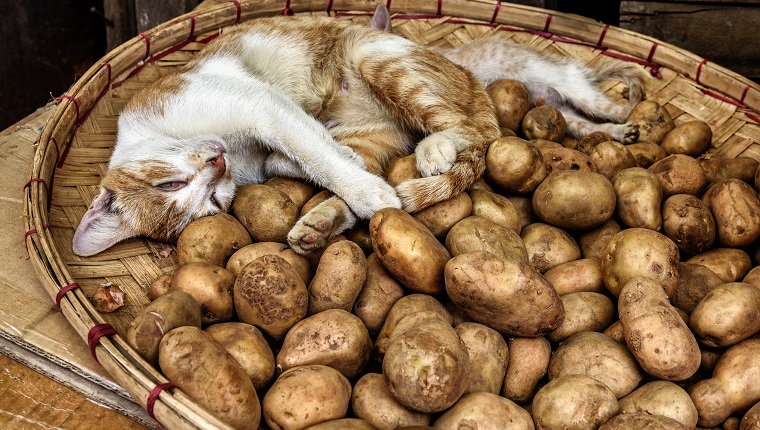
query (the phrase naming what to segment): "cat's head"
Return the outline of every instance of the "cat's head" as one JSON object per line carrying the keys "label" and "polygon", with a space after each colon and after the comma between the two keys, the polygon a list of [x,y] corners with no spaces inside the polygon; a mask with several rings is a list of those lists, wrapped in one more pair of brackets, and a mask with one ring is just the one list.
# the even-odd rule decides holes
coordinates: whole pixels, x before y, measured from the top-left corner
{"label": "cat's head", "polygon": [[[198,139],[166,147],[162,152],[142,150],[140,155],[134,153],[130,156],[115,152],[106,174],[101,183],[100,192],[89,207],[76,231],[73,242],[73,250],[77,255],[86,256],[97,254],[122,240],[136,236],[144,236],[164,242],[175,241],[183,229],[192,221],[200,217],[225,212],[231,204],[235,188],[226,160],[226,152],[222,142],[217,139]],[[145,158],[148,151],[152,158]]]}

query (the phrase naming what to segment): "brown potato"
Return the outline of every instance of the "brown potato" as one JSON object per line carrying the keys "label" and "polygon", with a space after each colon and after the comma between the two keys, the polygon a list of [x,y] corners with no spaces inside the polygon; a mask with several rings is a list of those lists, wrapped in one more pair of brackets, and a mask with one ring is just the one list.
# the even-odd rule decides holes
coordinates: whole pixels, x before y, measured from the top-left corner
{"label": "brown potato", "polygon": [[288,233],[294,225],[299,215],[298,209],[293,201],[284,192],[264,184],[251,184],[238,187],[232,206],[232,214],[243,224],[255,241],[259,242],[266,241],[286,243]]}
{"label": "brown potato", "polygon": [[487,392],[499,395],[508,363],[508,345],[500,333],[485,325],[473,322],[465,322],[456,326],[455,330],[466,347],[470,363],[477,363],[471,367],[469,380],[464,393]]}
{"label": "brown potato", "polygon": [[733,248],[714,248],[694,256],[685,261],[688,263],[701,265],[706,267],[716,274],[724,283],[740,281],[752,267],[752,263],[748,254],[744,250]]}
{"label": "brown potato", "polygon": [[515,137],[502,137],[490,145],[486,155],[486,166],[485,177],[489,184],[510,192],[522,194],[532,192],[543,181],[547,174],[540,150],[533,144],[523,139]]}
{"label": "brown potato", "polygon": [[577,150],[563,147],[555,148],[549,148],[541,149],[542,155],[547,173],[548,174],[554,171],[565,170],[575,170],[593,172],[597,172],[598,170],[596,165],[589,156]]}
{"label": "brown potato", "polygon": [[620,225],[614,220],[610,219],[599,227],[586,231],[580,233],[579,238],[579,244],[584,258],[596,258],[600,260],[603,257],[605,248],[609,242],[615,235],[621,231]]}
{"label": "brown potato", "polygon": [[401,404],[418,411],[428,413],[440,412],[450,407],[462,396],[469,380],[470,365],[466,347],[449,323],[440,319],[432,319],[420,323],[400,333],[394,332],[391,337],[382,364],[382,372],[393,395]]}
{"label": "brown potato", "polygon": [[416,166],[416,155],[413,153],[410,155],[393,159],[389,165],[386,172],[386,179],[389,184],[394,187],[405,181],[413,179],[418,179],[422,177]]}
{"label": "brown potato", "polygon": [[554,330],[561,324],[564,312],[561,300],[549,283],[539,274],[523,263],[502,259],[485,252],[474,252],[452,258],[445,268],[446,290],[451,300],[475,321],[486,325],[505,334],[513,336],[539,336]]}
{"label": "brown potato", "polygon": [[243,268],[234,283],[234,303],[240,321],[254,325],[275,339],[282,339],[290,328],[307,315],[308,293],[305,285],[301,277],[289,263],[281,257],[274,255],[265,255],[253,261]]}
{"label": "brown potato", "polygon": [[598,145],[603,142],[611,141],[615,140],[611,135],[605,132],[598,131],[594,131],[585,136],[577,142],[577,147],[573,148],[586,155],[590,154],[594,147]]}
{"label": "brown potato", "polygon": [[462,193],[450,199],[440,202],[414,214],[415,218],[428,228],[435,237],[440,240],[444,238],[448,232],[456,223],[470,215],[472,211],[473,205],[471,198],[467,193]]}
{"label": "brown potato", "polygon": [[395,303],[404,296],[404,290],[397,280],[388,273],[375,253],[371,253],[367,259],[367,273],[365,283],[354,304],[353,313],[359,317],[371,333],[378,333],[382,327],[386,317]]}
{"label": "brown potato", "polygon": [[495,223],[487,219],[476,216],[470,216],[457,223],[449,232],[446,237],[446,247],[452,257],[463,254],[480,251],[488,252],[498,257],[525,263],[528,261],[528,255],[524,244],[520,237],[514,230]]}
{"label": "brown potato", "polygon": [[331,367],[320,365],[306,365],[292,368],[287,370],[280,375],[264,396],[262,403],[263,418],[271,430],[300,429],[328,421],[343,418],[348,410],[351,393],[351,386],[348,380],[339,372]]}
{"label": "brown potato", "polygon": [[236,429],[258,429],[261,416],[261,409],[256,390],[244,370],[226,350],[198,327],[184,326],[173,329],[164,335],[159,345],[159,362],[162,373],[185,394],[218,418]]}
{"label": "brown potato", "polygon": [[698,426],[707,427],[717,426],[733,413],[745,410],[760,400],[760,386],[757,382],[760,378],[760,362],[757,358],[760,354],[760,338],[751,338],[734,345],[725,351],[716,364],[712,378],[699,381],[688,389],[689,394],[698,412]]}
{"label": "brown potato", "polygon": [[716,183],[726,179],[735,178],[743,181],[751,185],[754,183],[755,174],[760,163],[759,161],[748,157],[724,158],[711,154],[703,154],[697,160],[705,172],[708,182],[712,183]]}
{"label": "brown potato", "polygon": [[355,384],[351,398],[351,407],[354,415],[381,429],[394,429],[405,426],[427,426],[431,421],[431,414],[415,411],[399,403],[393,396],[386,383],[384,376],[378,373],[366,373]]}
{"label": "brown potato", "polygon": [[572,261],[558,265],[550,269],[543,274],[546,279],[551,283],[558,295],[563,296],[563,295],[577,292],[586,292],[603,293],[607,291],[603,283],[601,265],[601,261],[596,258],[585,258]]}
{"label": "brown potato", "polygon": [[615,341],[620,343],[625,344],[625,341],[622,324],[619,319],[604,330],[603,334],[609,337]]}
{"label": "brown potato", "polygon": [[706,251],[713,245],[716,234],[716,223],[711,211],[701,200],[694,196],[686,194],[676,194],[666,199],[662,207],[663,221],[663,233],[676,243],[680,250],[692,254],[696,254]]}
{"label": "brown potato", "polygon": [[641,228],[631,228],[623,230],[614,236],[608,243],[601,261],[603,276],[603,281],[608,290],[617,297],[625,284],[631,279],[637,277],[646,277],[656,281],[661,287],[668,297],[674,293],[678,280],[678,263],[680,259],[678,248],[669,238],[657,232]]}
{"label": "brown potato", "polygon": [[668,155],[660,145],[648,142],[638,142],[633,144],[627,145],[627,148],[634,157],[637,167],[647,168],[658,161],[663,159]]}
{"label": "brown potato", "polygon": [[507,369],[502,387],[502,395],[511,400],[518,403],[524,403],[533,397],[538,382],[546,375],[552,351],[549,341],[542,337],[525,338],[519,337],[510,340],[508,344],[509,356]]}
{"label": "brown potato", "polygon": [[651,165],[648,169],[657,176],[661,183],[664,195],[669,196],[677,194],[684,194],[699,195],[707,184],[706,176],[703,170],[694,158],[683,154],[673,154]]}
{"label": "brown potato", "polygon": [[508,228],[519,234],[523,226],[521,217],[519,212],[512,202],[507,198],[496,193],[484,190],[471,190],[470,193],[472,204],[471,215],[481,217]]}
{"label": "brown potato", "polygon": [[724,283],[714,272],[707,267],[698,264],[686,263],[678,263],[679,280],[674,293],[670,299],[672,304],[679,309],[690,315],[696,306],[708,292]]}
{"label": "brown potato", "polygon": [[299,274],[306,284],[310,283],[313,275],[309,262],[307,258],[296,253],[285,244],[277,242],[258,242],[246,246],[240,249],[231,256],[227,263],[226,268],[237,276],[247,264],[264,255],[276,255],[281,257],[287,261]]}
{"label": "brown potato", "polygon": [[736,179],[727,179],[716,184],[712,192],[709,206],[715,218],[717,229],[718,240],[721,245],[729,247],[744,247],[750,245],[760,237],[760,201],[756,191],[743,181]]}
{"label": "brown potato", "polygon": [[199,303],[189,294],[182,291],[174,291],[163,295],[147,305],[137,314],[128,327],[126,338],[127,343],[144,359],[154,366],[158,365],[159,344],[164,334],[177,327],[188,326],[201,327],[201,313]]}
{"label": "brown potato", "polygon": [[589,157],[596,167],[599,173],[610,179],[619,172],[625,169],[636,167],[636,162],[632,153],[622,144],[613,140],[602,142],[590,150]]}
{"label": "brown potato", "polygon": [[523,83],[513,80],[504,79],[495,81],[488,86],[486,90],[494,105],[496,114],[500,127],[514,131],[518,130],[525,114],[529,111],[531,106],[530,99],[530,95]]}
{"label": "brown potato", "polygon": [[543,139],[558,142],[565,136],[567,126],[565,118],[559,110],[549,105],[542,105],[529,110],[523,118],[522,127],[523,134],[530,140],[535,139]]}
{"label": "brown potato", "polygon": [[211,336],[215,341],[227,350],[243,368],[257,391],[265,388],[274,376],[275,370],[275,357],[268,343],[259,330],[255,327],[249,324],[237,322],[227,322],[212,325],[206,328],[205,332]]}
{"label": "brown potato", "polygon": [[742,418],[740,430],[755,430],[760,427],[760,402],[758,402],[748,410],[746,414]]}
{"label": "brown potato", "polygon": [[223,267],[232,254],[239,249],[251,243],[251,238],[246,229],[238,220],[226,213],[221,213],[216,215],[200,218],[190,223],[182,232],[177,241],[177,246],[178,265],[184,265],[191,262],[204,262]]}
{"label": "brown potato", "polygon": [[328,190],[324,190],[315,194],[308,200],[304,204],[300,209],[298,217],[301,217],[329,198],[333,196],[334,194]]}
{"label": "brown potato", "polygon": [[354,227],[350,228],[346,234],[347,239],[357,244],[366,255],[373,253],[372,244],[372,240],[369,233],[369,226],[367,220],[358,220]]}
{"label": "brown potato", "polygon": [[434,428],[440,430],[457,430],[471,428],[475,423],[477,430],[534,430],[533,419],[527,411],[508,399],[489,392],[473,392],[462,397],[457,403],[442,414],[434,423]]}
{"label": "brown potato", "polygon": [[548,270],[561,264],[577,260],[581,257],[581,253],[580,248],[573,238],[566,231],[545,223],[534,223],[527,226],[522,229],[521,237],[528,256],[528,262],[531,267],[540,273],[544,273]]}
{"label": "brown potato", "polygon": [[656,378],[673,381],[679,381],[689,378],[698,370],[700,362],[700,351],[696,340],[686,324],[673,306],[669,303],[668,298],[659,282],[648,278],[637,277],[625,282],[619,296],[618,309],[627,345],[637,361],[645,371]]}
{"label": "brown potato", "polygon": [[590,377],[581,375],[566,375],[550,381],[537,392],[532,402],[532,413],[537,429],[555,430],[595,429],[618,413],[619,407],[614,393],[604,384]]}
{"label": "brown potato", "polygon": [[733,345],[751,336],[760,331],[760,289],[752,285],[738,282],[734,282],[721,285],[707,293],[694,309],[690,316],[689,325],[696,337],[702,344],[713,347],[725,347]]}
{"label": "brown potato", "polygon": [[568,375],[576,374],[590,377],[606,385],[618,399],[629,394],[638,387],[644,376],[634,357],[624,344],[616,341],[604,334],[587,330],[573,335],[559,345],[549,361],[548,373],[549,381]]}
{"label": "brown potato", "polygon": [[662,225],[661,203],[663,198],[662,187],[657,177],[646,169],[638,167],[631,167],[621,171],[612,178],[612,184],[616,194],[617,204],[616,212],[621,223],[629,227],[639,227],[659,231]]}
{"label": "brown potato", "polygon": [[170,291],[173,276],[172,272],[167,274],[163,274],[159,276],[153,281],[149,287],[147,295],[149,300],[153,301],[162,296],[166,294]]}
{"label": "brown potato", "polygon": [[560,297],[563,303],[565,310],[565,318],[559,327],[546,336],[553,342],[561,342],[573,335],[582,332],[598,332],[603,330],[611,324],[615,315],[615,307],[611,300],[603,294],[591,292],[575,292],[564,295]]}
{"label": "brown potato", "polygon": [[648,413],[640,412],[634,412],[630,413],[623,413],[615,416],[598,428],[601,430],[623,430],[636,429],[659,430],[688,430],[689,428],[683,425],[674,419],[660,415],[652,415]]}
{"label": "brown potato", "polygon": [[298,210],[300,211],[305,204],[315,193],[315,185],[309,182],[295,179],[279,177],[275,177],[266,181],[264,184],[279,190],[288,196],[293,202]]}
{"label": "brown potato", "polygon": [[182,266],[175,271],[172,280],[170,291],[183,291],[193,296],[200,306],[203,326],[232,320],[235,313],[232,290],[235,280],[234,274],[221,267],[209,263],[195,262]]}
{"label": "brown potato", "polygon": [[668,381],[653,381],[643,385],[625,397],[619,400],[621,414],[643,413],[668,417],[678,422],[687,428],[692,429],[696,426],[698,417],[696,409],[687,392],[675,383]]}
{"label": "brown potato", "polygon": [[374,250],[387,270],[404,285],[412,291],[433,294],[440,293],[444,289],[443,270],[446,263],[451,257],[448,250],[433,236],[428,229],[403,210],[392,208],[385,208],[375,213],[370,222],[370,234],[373,240],[373,246]]}
{"label": "brown potato", "polygon": [[367,268],[366,258],[360,247],[352,241],[344,240],[330,245],[326,248],[321,257],[315,274],[308,288],[309,294],[308,312],[312,315],[328,309],[340,309],[350,312],[366,280]]}
{"label": "brown potato", "polygon": [[555,149],[560,148],[564,148],[562,144],[558,142],[555,142],[543,139],[532,139],[531,141],[541,152],[543,156],[545,150],[554,148]]}
{"label": "brown potato", "polygon": [[536,215],[545,222],[561,228],[576,230],[585,230],[600,226],[611,218],[614,212],[616,204],[615,192],[609,180],[599,173],[567,170],[552,172],[535,190],[532,200],[533,207]]}
{"label": "brown potato", "polygon": [[505,196],[512,204],[517,210],[520,217],[520,230],[525,226],[531,223],[538,221],[533,210],[532,202],[531,198],[519,196]]}
{"label": "brown potato", "polygon": [[639,125],[639,140],[659,144],[668,133],[675,128],[672,118],[667,110],[656,102],[651,100],[644,100],[637,104],[627,117],[626,122],[637,122]]}
{"label": "brown potato", "polygon": [[369,423],[363,420],[355,418],[342,418],[339,419],[323,422],[306,428],[305,430],[377,430],[377,428]]}
{"label": "brown potato", "polygon": [[710,127],[705,121],[695,120],[682,123],[675,127],[665,135],[660,144],[661,147],[669,154],[684,154],[696,158],[705,152],[710,146],[712,139],[712,131]]}
{"label": "brown potato", "polygon": [[742,282],[753,285],[760,288],[760,266],[756,266],[748,272],[742,280]]}

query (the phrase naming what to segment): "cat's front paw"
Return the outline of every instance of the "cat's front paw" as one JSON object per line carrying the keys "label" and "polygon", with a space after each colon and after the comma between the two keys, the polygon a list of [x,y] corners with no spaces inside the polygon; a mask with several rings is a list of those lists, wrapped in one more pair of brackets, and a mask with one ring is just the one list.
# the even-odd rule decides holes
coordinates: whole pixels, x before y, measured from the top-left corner
{"label": "cat's front paw", "polygon": [[334,213],[326,213],[312,210],[298,221],[293,227],[288,234],[287,240],[290,247],[297,253],[301,255],[305,255],[316,249],[322,248],[333,234],[333,230],[335,218]]}
{"label": "cat's front paw", "polygon": [[335,192],[342,197],[356,216],[362,219],[369,219],[379,210],[387,207],[402,208],[401,202],[394,189],[383,178],[367,173],[366,177],[357,178],[354,184],[345,192],[341,193]]}
{"label": "cat's front paw", "polygon": [[450,170],[456,160],[458,152],[456,146],[448,139],[434,135],[432,135],[420,142],[415,151],[418,170],[423,177],[428,177],[444,173]]}
{"label": "cat's front paw", "polygon": [[619,135],[615,136],[617,140],[624,144],[631,144],[637,142],[640,134],[639,129],[639,124],[635,122],[628,122],[630,123],[621,124],[619,130]]}

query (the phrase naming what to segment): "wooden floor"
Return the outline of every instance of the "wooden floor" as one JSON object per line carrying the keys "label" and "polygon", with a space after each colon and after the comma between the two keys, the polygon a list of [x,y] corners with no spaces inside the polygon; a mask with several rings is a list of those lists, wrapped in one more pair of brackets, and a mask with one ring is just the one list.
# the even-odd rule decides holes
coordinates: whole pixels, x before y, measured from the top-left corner
{"label": "wooden floor", "polygon": [[19,429],[88,429],[111,430],[141,430],[145,427],[114,411],[95,404],[80,394],[64,386],[4,355],[0,354],[0,429],[14,430]]}

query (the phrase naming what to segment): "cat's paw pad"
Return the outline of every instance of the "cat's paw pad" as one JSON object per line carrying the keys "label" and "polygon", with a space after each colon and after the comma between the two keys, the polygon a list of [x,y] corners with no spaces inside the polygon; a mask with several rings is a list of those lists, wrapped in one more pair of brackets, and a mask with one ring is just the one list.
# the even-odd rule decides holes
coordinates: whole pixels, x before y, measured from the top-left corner
{"label": "cat's paw pad", "polygon": [[312,251],[323,247],[332,235],[334,223],[334,217],[327,213],[323,213],[316,211],[312,211],[300,219],[294,226],[288,234],[287,240],[290,247],[297,253],[302,255],[307,254]]}
{"label": "cat's paw pad", "polygon": [[635,122],[631,122],[622,124],[621,142],[625,144],[631,144],[637,142],[640,134],[639,129],[639,124]]}
{"label": "cat's paw pad", "polygon": [[444,173],[450,170],[457,158],[457,150],[454,144],[446,139],[430,139],[430,136],[419,144],[415,150],[418,170],[423,177],[428,177]]}

